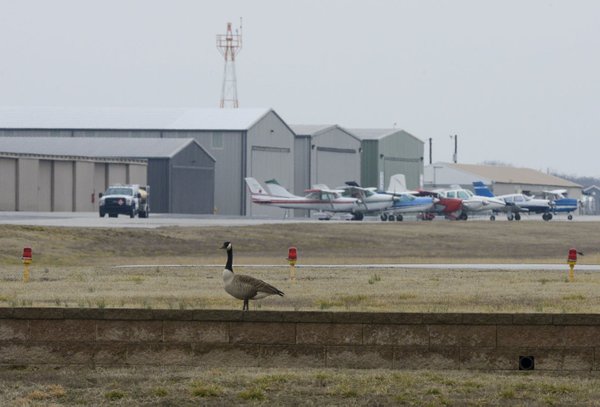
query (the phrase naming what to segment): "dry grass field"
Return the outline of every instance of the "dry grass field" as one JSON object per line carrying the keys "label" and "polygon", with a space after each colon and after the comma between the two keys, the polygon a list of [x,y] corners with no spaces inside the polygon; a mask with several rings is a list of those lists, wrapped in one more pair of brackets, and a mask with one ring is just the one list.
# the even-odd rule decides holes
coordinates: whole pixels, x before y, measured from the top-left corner
{"label": "dry grass field", "polygon": [[[600,226],[593,222],[489,222],[323,223],[234,227],[138,229],[91,229],[0,226],[0,306],[123,307],[174,309],[206,308],[231,309],[241,308],[241,302],[229,297],[222,289],[221,272],[225,259],[225,252],[219,248],[224,240],[234,241],[234,267],[237,272],[250,274],[270,282],[286,293],[284,298],[268,298],[252,305],[256,309],[427,312],[600,312],[600,273],[576,271],[575,283],[568,282],[567,250],[573,246],[586,254],[578,260],[580,264],[600,264]],[[563,271],[540,270],[536,271],[476,270],[460,269],[446,270],[363,268],[354,265],[388,263],[544,263],[565,264]],[[298,247],[300,265],[347,264],[340,268],[297,267],[297,282],[290,281],[286,258],[288,246]],[[23,267],[19,258],[24,246],[32,247],[34,255],[29,284],[22,283]],[[239,266],[269,264],[281,266],[265,268]],[[124,265],[149,265],[135,268],[117,268]]]}
{"label": "dry grass field", "polygon": [[[179,309],[204,308],[241,309],[241,302],[230,298],[221,287],[221,273],[226,253],[218,249],[224,240],[234,241],[234,264],[281,264],[272,268],[239,267],[235,270],[265,279],[285,291],[286,297],[265,299],[251,309],[418,312],[600,312],[600,272],[576,272],[575,283],[567,282],[566,251],[573,246],[585,253],[579,264],[600,264],[600,225],[593,222],[484,222],[324,223],[312,224],[289,224],[224,228],[94,229],[0,226],[0,307],[133,307]],[[313,369],[281,369],[115,368],[24,366],[4,366],[0,368],[0,405],[29,406],[71,405],[143,405],[154,406],[239,405],[328,405],[345,406],[430,405],[434,406],[525,405],[600,405],[600,379],[594,372],[560,375],[518,372],[503,373]],[[357,268],[349,265],[380,263],[446,263],[565,263],[564,271],[432,270]],[[285,259],[289,245],[298,247],[299,264],[347,264],[342,268],[297,268],[298,281],[290,281]],[[22,283],[21,251],[26,246],[34,248],[30,283]],[[122,269],[114,266],[144,264],[153,266]],[[190,267],[167,267],[174,264]]]}

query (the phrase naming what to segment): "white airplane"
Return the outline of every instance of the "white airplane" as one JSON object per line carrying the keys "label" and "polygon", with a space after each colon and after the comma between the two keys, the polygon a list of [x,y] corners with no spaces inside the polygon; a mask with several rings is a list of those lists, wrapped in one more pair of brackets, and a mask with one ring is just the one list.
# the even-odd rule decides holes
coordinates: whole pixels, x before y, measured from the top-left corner
{"label": "white airplane", "polygon": [[307,195],[303,196],[299,196],[292,194],[274,180],[264,182],[269,190],[265,190],[257,180],[251,177],[246,177],[245,181],[251,193],[251,198],[253,203],[261,205],[273,206],[285,209],[297,209],[316,210],[324,213],[319,218],[321,219],[329,219],[335,213],[354,213],[359,207],[358,199],[351,197],[343,197],[340,191],[314,186],[314,188],[307,190]]}
{"label": "white airplane", "polygon": [[392,194],[377,192],[375,187],[367,188],[360,187],[355,181],[348,181],[345,186],[337,187],[335,190],[343,191],[342,196],[347,197],[356,198],[358,207],[353,212],[353,220],[362,220],[365,214],[370,214],[375,213],[380,214],[384,213],[384,211],[393,207],[396,201],[400,199]]}
{"label": "white airplane", "polygon": [[521,218],[520,213],[529,213],[542,214],[543,220],[548,220],[552,219],[552,206],[550,200],[537,198],[519,193],[494,196],[490,189],[481,181],[474,181],[473,185],[475,192],[480,196],[494,197],[503,200],[507,205],[501,210],[507,213],[507,219],[511,221],[514,220],[519,221]]}
{"label": "white airplane", "polygon": [[456,186],[452,189],[438,190],[434,191],[439,193],[442,198],[457,198],[462,200],[462,212],[457,219],[463,220],[467,220],[469,214],[491,212],[490,220],[495,220],[494,212],[502,211],[506,204],[505,202],[499,199],[492,197],[479,196],[468,190]]}

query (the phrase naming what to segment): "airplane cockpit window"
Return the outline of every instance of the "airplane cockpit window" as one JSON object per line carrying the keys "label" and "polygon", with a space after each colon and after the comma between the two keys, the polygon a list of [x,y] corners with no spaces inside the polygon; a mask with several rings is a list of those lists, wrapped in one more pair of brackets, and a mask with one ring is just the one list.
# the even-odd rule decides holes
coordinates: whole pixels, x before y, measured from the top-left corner
{"label": "airplane cockpit window", "polygon": [[321,196],[320,191],[313,191],[306,195],[306,198],[309,199],[315,200],[319,200],[321,199],[320,194]]}
{"label": "airplane cockpit window", "polygon": [[457,197],[461,199],[468,199],[472,197],[473,196],[468,193],[471,191],[462,190],[461,191],[457,191]]}
{"label": "airplane cockpit window", "polygon": [[514,201],[514,197],[512,196],[508,196],[504,198],[504,201],[507,203],[513,203]]}
{"label": "airplane cockpit window", "polygon": [[456,191],[448,191],[447,194],[447,198],[456,198]]}
{"label": "airplane cockpit window", "polygon": [[519,195],[518,195],[514,197],[515,202],[522,202],[524,201],[523,196]]}

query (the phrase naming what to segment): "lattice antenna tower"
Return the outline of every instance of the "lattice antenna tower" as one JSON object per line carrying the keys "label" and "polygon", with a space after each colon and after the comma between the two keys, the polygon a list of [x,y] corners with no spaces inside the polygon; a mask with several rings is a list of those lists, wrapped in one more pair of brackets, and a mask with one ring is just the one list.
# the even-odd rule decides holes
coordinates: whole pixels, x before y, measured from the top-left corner
{"label": "lattice antenna tower", "polygon": [[216,35],[216,42],[217,48],[224,58],[224,71],[220,104],[220,108],[230,107],[235,108],[239,107],[237,92],[237,84],[235,66],[235,60],[236,56],[240,51],[242,47],[242,19],[240,18],[239,34],[237,28],[234,35],[232,31],[232,23],[227,22],[227,33],[223,35]]}

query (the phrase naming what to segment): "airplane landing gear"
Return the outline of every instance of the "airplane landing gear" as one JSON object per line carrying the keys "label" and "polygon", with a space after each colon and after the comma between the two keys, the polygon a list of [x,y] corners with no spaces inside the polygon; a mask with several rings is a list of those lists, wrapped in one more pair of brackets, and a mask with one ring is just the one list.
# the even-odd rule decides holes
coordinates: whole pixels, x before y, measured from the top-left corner
{"label": "airplane landing gear", "polygon": [[381,221],[387,221],[388,217],[389,216],[385,213],[382,213],[380,216]]}
{"label": "airplane landing gear", "polygon": [[358,221],[362,221],[364,218],[364,214],[362,213],[354,213],[352,217],[352,220]]}
{"label": "airplane landing gear", "polygon": [[521,217],[519,213],[516,213],[515,215],[515,219],[516,221],[520,221],[521,219]]}
{"label": "airplane landing gear", "polygon": [[400,214],[396,216],[396,221],[400,222],[403,221],[403,216]]}
{"label": "airplane landing gear", "polygon": [[567,218],[568,220],[572,220],[573,218],[572,214],[568,214]]}
{"label": "airplane landing gear", "polygon": [[550,213],[544,213],[542,217],[544,221],[548,221],[552,219],[553,215]]}
{"label": "airplane landing gear", "polygon": [[490,221],[495,221],[496,219],[495,215],[491,215],[490,217]]}

